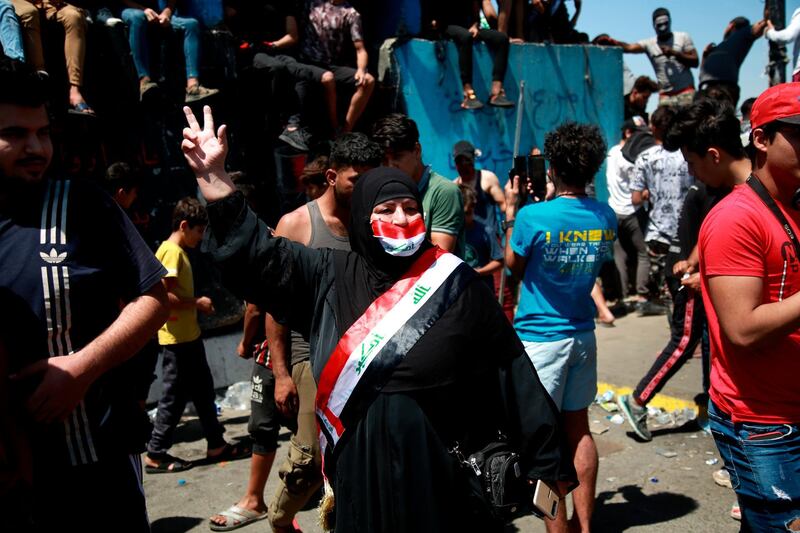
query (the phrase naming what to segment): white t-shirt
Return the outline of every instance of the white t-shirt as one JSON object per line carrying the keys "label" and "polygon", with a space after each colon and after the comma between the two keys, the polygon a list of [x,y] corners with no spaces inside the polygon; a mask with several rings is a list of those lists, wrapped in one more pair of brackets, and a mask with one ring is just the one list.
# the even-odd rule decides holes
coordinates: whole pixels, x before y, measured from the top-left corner
{"label": "white t-shirt", "polygon": [[628,216],[634,213],[638,208],[632,204],[630,186],[634,171],[634,164],[629,162],[623,157],[621,145],[616,145],[610,149],[607,155],[606,162],[606,181],[608,193],[608,204],[618,216]]}
{"label": "white t-shirt", "polygon": [[677,92],[694,86],[693,76],[690,69],[674,57],[666,57],[661,50],[661,45],[669,47],[678,52],[686,53],[696,50],[690,37],[686,32],[672,32],[672,36],[668,40],[658,41],[656,36],[637,42],[644,47],[654,69],[661,93]]}
{"label": "white t-shirt", "polygon": [[793,55],[794,73],[800,72],[800,62],[797,61],[800,54],[800,8],[797,8],[793,13],[789,24],[782,30],[776,30],[770,29],[765,32],[765,37],[769,40],[777,43],[786,44],[790,42],[794,42]]}

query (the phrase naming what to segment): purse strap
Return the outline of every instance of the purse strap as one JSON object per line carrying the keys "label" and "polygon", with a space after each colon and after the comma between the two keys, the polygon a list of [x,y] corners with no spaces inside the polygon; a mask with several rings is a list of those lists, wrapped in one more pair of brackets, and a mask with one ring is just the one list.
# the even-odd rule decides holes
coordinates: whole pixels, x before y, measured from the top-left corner
{"label": "purse strap", "polygon": [[795,232],[792,228],[789,222],[761,181],[756,176],[751,175],[746,182],[762,201],[770,210],[783,228],[794,247],[796,255],[800,258],[800,242]]}

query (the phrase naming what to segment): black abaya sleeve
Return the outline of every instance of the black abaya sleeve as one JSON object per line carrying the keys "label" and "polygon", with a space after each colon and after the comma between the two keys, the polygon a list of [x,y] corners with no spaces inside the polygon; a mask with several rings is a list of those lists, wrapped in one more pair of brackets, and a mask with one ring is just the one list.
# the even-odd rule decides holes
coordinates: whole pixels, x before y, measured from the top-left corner
{"label": "black abaya sleeve", "polygon": [[564,481],[575,482],[577,478],[566,441],[566,437],[560,424],[558,410],[540,381],[531,362],[524,351],[498,368],[501,395],[512,437],[521,455],[523,468],[528,479],[548,481]]}
{"label": "black abaya sleeve", "polygon": [[504,414],[504,425],[521,456],[523,468],[529,479],[548,481],[576,481],[576,475],[564,432],[561,426],[559,411],[544,387],[516,332],[503,313],[493,296],[485,302],[480,318],[481,328],[490,334],[483,336],[483,353],[493,353],[492,361],[497,371],[499,382],[500,406]]}
{"label": "black abaya sleeve", "polygon": [[287,322],[294,329],[307,332],[315,306],[315,294],[332,255],[329,249],[312,249],[284,238],[274,238],[266,224],[248,207],[242,194],[237,192],[218,201],[208,204],[210,236],[205,244],[206,251],[211,253],[221,270],[224,284],[233,293],[247,301],[258,305],[282,322]]}

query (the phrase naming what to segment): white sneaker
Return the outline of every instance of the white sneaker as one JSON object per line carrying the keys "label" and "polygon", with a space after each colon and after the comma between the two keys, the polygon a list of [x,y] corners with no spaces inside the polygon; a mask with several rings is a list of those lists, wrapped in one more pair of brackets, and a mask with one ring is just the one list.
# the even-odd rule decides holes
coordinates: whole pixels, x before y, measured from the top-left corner
{"label": "white sneaker", "polygon": [[117,25],[118,24],[123,23],[123,20],[119,18],[113,17],[111,17],[106,20],[105,24],[109,27],[113,27]]}

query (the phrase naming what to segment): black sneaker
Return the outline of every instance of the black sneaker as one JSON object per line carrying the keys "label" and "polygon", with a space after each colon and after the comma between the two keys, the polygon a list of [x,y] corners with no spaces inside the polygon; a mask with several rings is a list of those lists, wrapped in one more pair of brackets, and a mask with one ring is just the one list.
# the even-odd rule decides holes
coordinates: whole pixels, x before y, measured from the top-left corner
{"label": "black sneaker", "polygon": [[644,301],[637,305],[638,315],[643,317],[646,316],[658,316],[667,314],[667,307],[663,305],[650,301]]}
{"label": "black sneaker", "polygon": [[308,132],[306,128],[297,127],[290,124],[290,125],[286,127],[280,135],[279,139],[300,152],[309,152],[309,144],[311,137],[310,133]]}
{"label": "black sneaker", "polygon": [[647,409],[637,404],[631,395],[622,395],[617,397],[617,403],[625,417],[638,437],[648,442],[652,440],[652,435],[647,426]]}
{"label": "black sneaker", "polygon": [[489,100],[489,105],[496,107],[507,108],[512,108],[516,105],[512,101],[507,98],[504,92],[501,92]]}
{"label": "black sneaker", "polygon": [[484,104],[479,100],[473,91],[469,91],[462,103],[462,108],[469,110],[477,110],[483,108]]}

